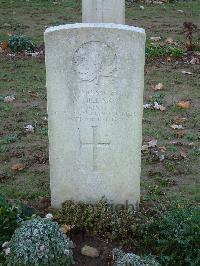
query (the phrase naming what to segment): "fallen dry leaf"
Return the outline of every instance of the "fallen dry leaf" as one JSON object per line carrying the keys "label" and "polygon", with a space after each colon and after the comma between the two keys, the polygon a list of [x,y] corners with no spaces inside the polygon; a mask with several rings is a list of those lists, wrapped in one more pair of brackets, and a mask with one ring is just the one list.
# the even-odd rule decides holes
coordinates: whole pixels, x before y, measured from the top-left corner
{"label": "fallen dry leaf", "polygon": [[154,109],[162,111],[165,111],[166,109],[167,108],[161,105],[156,102],[154,102]]}
{"label": "fallen dry leaf", "polygon": [[162,154],[160,155],[159,156],[160,162],[163,162],[165,160],[165,156],[166,155]]}
{"label": "fallen dry leaf", "polygon": [[144,109],[148,109],[152,108],[152,104],[144,104],[143,107]]}
{"label": "fallen dry leaf", "polygon": [[183,129],[183,126],[182,125],[178,125],[175,124],[171,125],[171,128],[174,129],[179,129],[177,130]]}
{"label": "fallen dry leaf", "polygon": [[173,38],[169,37],[166,39],[166,43],[171,44],[175,43],[174,42]]}
{"label": "fallen dry leaf", "polygon": [[4,102],[7,103],[13,102],[15,99],[15,97],[11,95],[12,96],[7,96],[4,98]]}
{"label": "fallen dry leaf", "polygon": [[180,72],[183,74],[192,75],[192,72],[183,70]]}
{"label": "fallen dry leaf", "polygon": [[176,134],[177,138],[183,138],[185,134],[185,131],[183,130],[178,130],[180,131],[176,131]]}
{"label": "fallen dry leaf", "polygon": [[150,40],[155,41],[160,41],[161,39],[161,37],[150,37]]}
{"label": "fallen dry leaf", "polygon": [[167,151],[167,148],[164,146],[160,147],[159,148],[162,153],[163,151],[163,153]]}
{"label": "fallen dry leaf", "polygon": [[148,144],[143,145],[141,150],[144,152],[148,152],[149,150],[149,148],[155,148],[157,145],[157,140],[156,139],[152,139],[152,140],[147,143]]}
{"label": "fallen dry leaf", "polygon": [[192,106],[191,105],[190,101],[182,101],[178,103],[177,106],[178,107],[182,109],[188,109]]}
{"label": "fallen dry leaf", "polygon": [[148,145],[142,145],[142,150],[141,148],[142,151],[147,152],[149,147]]}
{"label": "fallen dry leaf", "polygon": [[22,171],[25,167],[25,165],[21,163],[16,163],[18,164],[14,164],[11,168],[12,170],[17,171]]}
{"label": "fallen dry leaf", "polygon": [[181,124],[186,122],[187,120],[187,118],[183,117],[176,117],[174,120],[175,124]]}
{"label": "fallen dry leaf", "polygon": [[172,57],[171,56],[167,56],[169,57],[166,57],[166,62],[168,62],[168,63],[172,61]]}
{"label": "fallen dry leaf", "polygon": [[148,146],[149,148],[153,148],[157,146],[157,140],[156,139],[152,139],[152,140],[148,142]]}
{"label": "fallen dry leaf", "polygon": [[181,149],[180,152],[181,157],[186,158],[187,156],[187,151],[185,149]]}
{"label": "fallen dry leaf", "polygon": [[61,230],[62,230],[64,234],[66,234],[71,231],[74,227],[74,225],[70,225],[65,224],[61,225]]}
{"label": "fallen dry leaf", "polygon": [[1,47],[3,50],[7,50],[8,48],[8,42],[7,41],[3,41]]}
{"label": "fallen dry leaf", "polygon": [[28,125],[24,127],[26,132],[30,132],[33,133],[34,131],[34,127],[32,125]]}
{"label": "fallen dry leaf", "polygon": [[25,54],[28,56],[34,57],[38,57],[40,54],[40,52],[36,52],[30,53],[32,52],[26,52]]}
{"label": "fallen dry leaf", "polygon": [[162,90],[164,86],[163,85],[162,83],[158,83],[157,85],[153,86],[153,90],[158,91],[158,90]]}
{"label": "fallen dry leaf", "polygon": [[173,142],[169,142],[172,144],[178,146],[183,146],[183,142],[179,141],[171,141]]}
{"label": "fallen dry leaf", "polygon": [[38,97],[38,93],[34,91],[28,91],[28,94],[32,97]]}
{"label": "fallen dry leaf", "polygon": [[197,57],[193,57],[190,62],[190,64],[196,65],[194,64],[200,64],[200,59]]}

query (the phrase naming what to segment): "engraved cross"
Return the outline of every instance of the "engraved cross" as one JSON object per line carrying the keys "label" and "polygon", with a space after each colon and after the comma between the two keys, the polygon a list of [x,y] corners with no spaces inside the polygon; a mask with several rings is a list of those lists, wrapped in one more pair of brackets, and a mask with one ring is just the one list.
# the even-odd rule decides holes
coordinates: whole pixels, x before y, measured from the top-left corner
{"label": "engraved cross", "polygon": [[92,126],[92,142],[88,142],[88,143],[80,141],[81,146],[90,145],[92,145],[93,151],[93,171],[96,171],[98,169],[97,164],[97,158],[98,148],[103,147],[108,147],[110,144],[110,142],[98,142],[97,135],[97,131],[98,127],[96,126]]}

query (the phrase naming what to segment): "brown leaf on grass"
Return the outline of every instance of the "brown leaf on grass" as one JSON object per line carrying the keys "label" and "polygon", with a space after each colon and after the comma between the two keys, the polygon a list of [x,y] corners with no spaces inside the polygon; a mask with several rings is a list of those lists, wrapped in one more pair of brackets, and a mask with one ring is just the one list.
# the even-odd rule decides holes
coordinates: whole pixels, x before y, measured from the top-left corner
{"label": "brown leaf on grass", "polygon": [[141,150],[143,151],[141,152],[148,153],[149,152],[149,148],[155,148],[157,145],[157,140],[156,139],[152,139],[152,140],[147,143],[148,144],[143,145]]}
{"label": "brown leaf on grass", "polygon": [[159,146],[160,151],[164,153],[167,151],[167,148],[164,146],[160,147]]}
{"label": "brown leaf on grass", "polygon": [[179,124],[178,125],[185,123],[187,120],[187,118],[183,117],[176,117],[174,120],[175,124]]}
{"label": "brown leaf on grass", "polygon": [[65,224],[61,225],[61,230],[62,230],[64,234],[66,234],[71,231],[74,227],[74,225],[70,225]]}
{"label": "brown leaf on grass", "polygon": [[21,163],[17,163],[17,164],[12,165],[11,169],[15,171],[22,171],[25,167],[25,165]]}
{"label": "brown leaf on grass", "polygon": [[158,85],[153,86],[153,90],[158,91],[158,90],[162,90],[163,88],[163,84],[161,83],[156,84]]}
{"label": "brown leaf on grass", "polygon": [[148,152],[149,146],[145,144],[145,145],[142,146],[142,151],[144,152]]}
{"label": "brown leaf on grass", "polygon": [[177,138],[183,138],[185,134],[185,131],[183,130],[178,130],[180,131],[176,131],[176,134]]}
{"label": "brown leaf on grass", "polygon": [[172,144],[178,146],[183,146],[183,142],[179,141],[171,141],[173,142],[169,142]]}
{"label": "brown leaf on grass", "polygon": [[37,92],[33,91],[28,91],[29,96],[34,97],[38,97],[39,96]]}
{"label": "brown leaf on grass", "polygon": [[7,50],[9,48],[8,43],[7,41],[3,41],[1,45],[2,50]]}
{"label": "brown leaf on grass", "polygon": [[169,44],[173,44],[174,42],[173,38],[169,37],[166,39],[166,43]]}
{"label": "brown leaf on grass", "polygon": [[192,106],[191,105],[190,101],[182,101],[178,103],[177,106],[178,107],[182,109],[188,109]]}
{"label": "brown leaf on grass", "polygon": [[169,57],[166,57],[166,62],[169,63],[172,61],[172,57],[171,56],[167,56]]}
{"label": "brown leaf on grass", "polygon": [[180,152],[181,157],[186,158],[187,156],[187,151],[185,149],[181,149]]}

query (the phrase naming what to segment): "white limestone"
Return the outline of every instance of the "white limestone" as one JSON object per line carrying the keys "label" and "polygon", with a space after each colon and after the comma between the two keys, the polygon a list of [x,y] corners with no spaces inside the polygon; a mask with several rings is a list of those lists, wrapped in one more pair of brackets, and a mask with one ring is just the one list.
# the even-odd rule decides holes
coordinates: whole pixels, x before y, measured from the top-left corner
{"label": "white limestone", "polygon": [[131,204],[137,204],[140,197],[140,180],[141,158],[143,96],[145,40],[145,30],[128,26],[109,24],[75,24],[55,27],[47,29],[45,33],[47,80],[49,126],[51,195],[53,207],[58,207],[66,200],[93,202],[98,200],[103,196],[114,203],[123,203],[127,201]]}
{"label": "white limestone", "polygon": [[87,23],[110,23],[125,24],[125,0],[82,0],[82,22]]}

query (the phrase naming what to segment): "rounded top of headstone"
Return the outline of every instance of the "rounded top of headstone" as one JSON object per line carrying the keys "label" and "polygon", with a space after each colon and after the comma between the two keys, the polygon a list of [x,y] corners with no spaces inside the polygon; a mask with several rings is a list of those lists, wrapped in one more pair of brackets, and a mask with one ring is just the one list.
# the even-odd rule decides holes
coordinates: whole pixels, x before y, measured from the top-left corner
{"label": "rounded top of headstone", "polygon": [[111,23],[77,23],[73,24],[67,24],[58,26],[54,26],[50,27],[45,30],[45,34],[51,33],[56,31],[72,29],[90,28],[110,29],[123,30],[130,31],[143,34],[145,37],[145,30],[142,28],[126,25]]}

